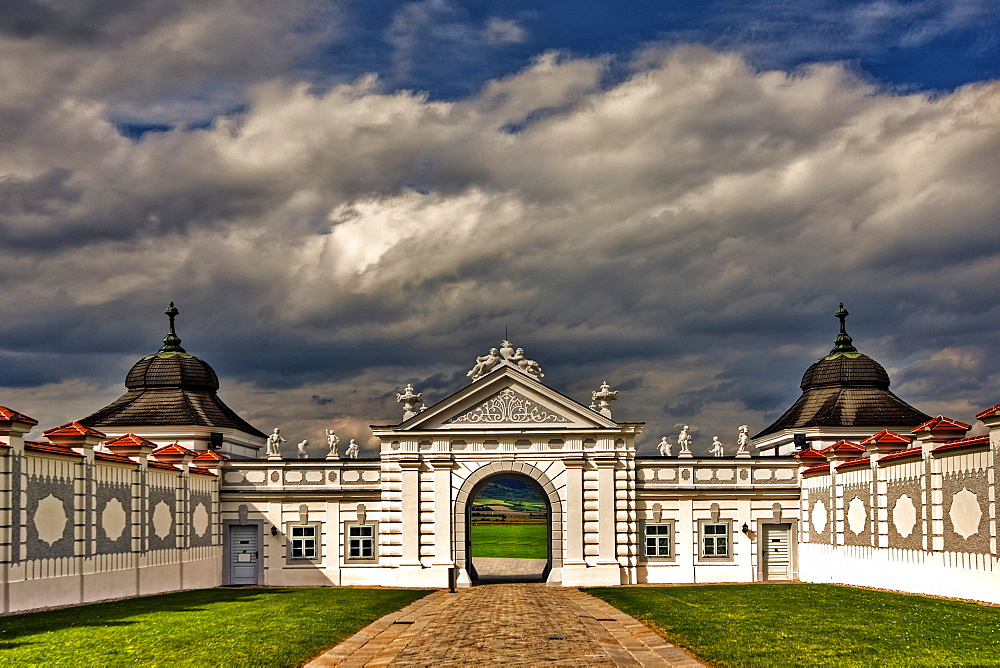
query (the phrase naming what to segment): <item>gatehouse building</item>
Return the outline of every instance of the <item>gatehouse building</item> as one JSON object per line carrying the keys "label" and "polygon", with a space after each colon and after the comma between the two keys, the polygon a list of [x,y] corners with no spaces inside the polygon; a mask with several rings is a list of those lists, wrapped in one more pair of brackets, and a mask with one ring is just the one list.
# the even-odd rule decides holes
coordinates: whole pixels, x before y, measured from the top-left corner
{"label": "gatehouse building", "polygon": [[618,394],[607,381],[582,402],[546,386],[542,365],[506,340],[475,360],[466,387],[432,404],[411,386],[399,394],[400,422],[371,427],[380,444],[377,458],[359,458],[357,445],[327,430],[329,454],[319,459],[282,456],[280,429],[267,434],[243,419],[219,398],[219,380],[209,364],[184,350],[174,328],[176,309],[170,304],[168,333],[160,350],[138,361],[127,374],[125,395],[81,420],[44,430],[44,440],[25,440],[38,421],[11,408],[0,407],[0,563],[2,612],[217,585],[464,587],[481,578],[472,555],[471,505],[490,482],[514,477],[535,488],[547,507],[546,558],[541,576],[548,584],[569,586],[796,580],[845,583],[1000,602],[996,476],[1000,450],[1000,404],[976,415],[989,432],[968,438],[969,423],[923,413],[892,393],[886,369],[856,348],[846,330],[844,307],[833,350],[808,368],[801,382],[802,396],[780,418],[751,438],[745,424],[737,453],[694,456],[685,427],[674,443],[662,438],[657,456],[638,456],[635,446],[644,424],[616,421],[613,407]]}

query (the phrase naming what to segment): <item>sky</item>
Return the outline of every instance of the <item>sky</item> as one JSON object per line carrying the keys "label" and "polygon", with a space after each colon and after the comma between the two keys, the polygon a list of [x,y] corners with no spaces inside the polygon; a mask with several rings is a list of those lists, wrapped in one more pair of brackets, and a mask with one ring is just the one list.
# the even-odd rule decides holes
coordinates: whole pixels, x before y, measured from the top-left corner
{"label": "sky", "polygon": [[224,401],[264,432],[278,425],[289,440],[309,439],[319,449],[325,427],[375,453],[368,425],[399,421],[395,393],[411,382],[430,404],[465,386],[475,359],[507,337],[543,367],[545,384],[585,404],[604,380],[620,392],[613,417],[646,423],[639,454],[651,454],[660,437],[690,423],[695,452],[706,452],[714,434],[732,449],[740,423],[759,432],[798,398],[801,373],[833,346],[841,300],[857,347],[886,366],[897,394],[926,413],[965,420],[1000,400],[998,276],[1000,267],[1000,9],[996,0],[817,2],[766,0],[685,2],[286,0],[13,0],[0,8],[0,403],[39,419],[39,431],[86,416],[118,397],[131,364],[160,347],[170,300],[179,307],[178,332],[186,349],[217,369]]}

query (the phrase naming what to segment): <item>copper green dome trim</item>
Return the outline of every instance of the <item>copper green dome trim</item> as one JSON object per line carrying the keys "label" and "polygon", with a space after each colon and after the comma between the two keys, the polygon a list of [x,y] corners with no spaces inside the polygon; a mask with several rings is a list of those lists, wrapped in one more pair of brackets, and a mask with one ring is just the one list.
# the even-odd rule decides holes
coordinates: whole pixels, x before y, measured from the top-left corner
{"label": "copper green dome trim", "polygon": [[858,354],[858,350],[854,347],[852,337],[846,333],[846,317],[850,314],[845,308],[843,303],[840,303],[837,311],[835,315],[840,321],[840,331],[835,341],[835,345],[830,354],[826,359],[830,359],[840,354],[844,354],[849,356],[852,354]]}
{"label": "copper green dome trim", "polygon": [[175,306],[172,300],[164,313],[169,317],[169,329],[168,333],[163,339],[163,345],[158,352],[161,353],[186,353],[185,349],[180,346],[182,340],[176,335],[175,328],[175,317],[179,314],[179,310]]}

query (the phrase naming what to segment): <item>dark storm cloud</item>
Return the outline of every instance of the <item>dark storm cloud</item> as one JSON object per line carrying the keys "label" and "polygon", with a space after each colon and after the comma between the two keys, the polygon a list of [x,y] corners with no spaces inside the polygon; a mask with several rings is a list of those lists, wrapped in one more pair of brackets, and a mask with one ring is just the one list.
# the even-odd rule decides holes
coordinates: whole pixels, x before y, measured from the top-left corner
{"label": "dark storm cloud", "polygon": [[[737,54],[688,47],[648,49],[630,58],[627,75],[608,78],[609,60],[543,53],[521,71],[489,82],[474,96],[450,102],[386,88],[371,76],[323,89],[279,76],[244,90],[246,108],[195,130],[182,125],[134,140],[118,131],[121,99],[144,104],[148,90],[132,87],[141,70],[98,58],[91,69],[67,70],[68,53],[51,53],[38,74],[47,104],[32,108],[29,96],[12,100],[0,184],[0,273],[6,285],[0,351],[10,361],[0,386],[17,389],[30,405],[7,404],[46,420],[78,418],[116,391],[134,359],[156,350],[166,329],[162,309],[172,299],[182,309],[177,325],[186,350],[212,363],[223,379],[223,398],[262,429],[278,423],[312,439],[331,425],[364,440],[366,425],[400,419],[395,394],[409,381],[433,404],[466,384],[466,370],[505,334],[543,367],[550,386],[586,404],[604,379],[623,393],[614,407],[616,418],[647,422],[648,443],[691,423],[697,447],[716,434],[731,445],[739,423],[761,428],[794,401],[802,371],[832,346],[839,300],[853,312],[848,326],[859,347],[892,369],[900,394],[928,412],[951,412],[963,420],[994,387],[997,311],[992,280],[1000,266],[992,234],[1000,199],[989,167],[1000,146],[1000,87],[987,82],[933,97],[885,92],[833,64],[789,72],[756,70]],[[455,40],[489,28],[513,40],[517,26],[490,23],[490,16],[449,14],[449,3],[411,4],[410,27],[443,22]],[[242,41],[219,64],[204,38],[201,47],[154,66],[151,76],[172,78],[197,54],[211,61],[194,89],[234,64]],[[195,33],[218,17],[218,9],[184,5],[182,13]],[[261,36],[289,16],[267,16],[255,28]],[[112,94],[101,93],[120,66],[123,84]],[[115,55],[139,48],[127,38]]]}

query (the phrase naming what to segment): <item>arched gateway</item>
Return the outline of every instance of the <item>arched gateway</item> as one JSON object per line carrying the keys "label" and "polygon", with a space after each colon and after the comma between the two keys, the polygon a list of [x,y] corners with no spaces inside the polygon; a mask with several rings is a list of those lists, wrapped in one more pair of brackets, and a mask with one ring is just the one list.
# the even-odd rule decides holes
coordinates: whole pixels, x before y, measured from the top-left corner
{"label": "arched gateway", "polygon": [[456,566],[462,571],[471,574],[472,567],[470,551],[471,541],[471,506],[481,490],[489,483],[500,478],[512,476],[528,480],[536,487],[546,501],[548,513],[547,535],[546,539],[548,556],[543,578],[547,579],[553,572],[560,573],[562,566],[562,502],[555,486],[544,472],[529,464],[511,461],[502,461],[479,468],[465,480],[456,498],[454,506],[454,545]]}
{"label": "arched gateway", "polygon": [[621,584],[635,581],[637,530],[635,507],[635,438],[642,424],[614,422],[604,401],[604,410],[588,408],[542,384],[538,365],[518,364],[517,355],[499,356],[492,350],[470,374],[474,380],[468,387],[419,413],[411,409],[399,425],[372,427],[381,442],[382,520],[378,526],[380,565],[396,568],[396,584],[446,586],[451,568],[456,569],[458,586],[470,585],[469,508],[479,489],[500,474],[518,474],[539,485],[550,508],[547,580],[550,584]]}

